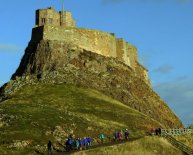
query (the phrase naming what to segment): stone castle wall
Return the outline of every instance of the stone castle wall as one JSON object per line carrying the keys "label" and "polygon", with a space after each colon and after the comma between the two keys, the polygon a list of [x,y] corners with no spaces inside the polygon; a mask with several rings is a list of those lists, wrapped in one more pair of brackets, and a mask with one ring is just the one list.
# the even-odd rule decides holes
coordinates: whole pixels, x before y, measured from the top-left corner
{"label": "stone castle wall", "polygon": [[[110,57],[110,56],[115,57],[117,56],[116,49],[116,40],[115,36],[109,33],[99,31],[80,28],[73,28],[65,27],[67,28],[59,27],[55,27],[47,25],[44,25],[46,26],[34,28],[33,30],[32,37],[32,41],[36,41],[36,39],[53,40],[63,41],[68,42],[72,42],[80,47],[85,49],[96,53],[99,54]],[[41,32],[37,32],[39,31],[43,31],[43,33]],[[40,37],[36,37],[40,35]]]}
{"label": "stone castle wall", "polygon": [[36,42],[42,40],[51,40],[62,41],[71,43],[75,44],[81,48],[108,57],[113,57],[123,62],[134,70],[137,74],[139,76],[146,80],[148,79],[148,73],[146,69],[138,63],[137,48],[132,45],[128,43],[123,39],[117,39],[114,34],[109,33],[96,30],[87,29],[81,28],[76,28],[59,26],[43,25],[45,26],[40,26],[33,29],[31,41],[35,41]]}
{"label": "stone castle wall", "polygon": [[130,60],[130,65],[132,69],[133,67],[134,71],[137,65],[138,59],[137,48],[134,46],[128,43],[127,44],[127,48],[126,46],[127,50],[127,55],[128,53],[127,57],[128,56]]}
{"label": "stone castle wall", "polygon": [[137,48],[130,44],[125,41],[124,39],[120,38],[118,39],[116,39],[116,48],[117,58],[121,61],[122,61],[133,69],[135,70],[136,66],[136,62],[138,61],[137,50]]}
{"label": "stone castle wall", "polygon": [[40,9],[36,11],[36,27],[32,31],[32,37],[31,42],[35,41],[36,42],[42,40],[52,40],[68,42],[72,43],[86,50],[91,51],[95,53],[103,55],[103,56],[116,58],[123,62],[135,71],[140,76],[144,79],[148,79],[148,73],[146,69],[138,63],[137,48],[132,45],[128,43],[122,38],[116,38],[114,34],[109,33],[101,31],[81,28],[75,28],[75,21],[72,17],[71,12],[64,11],[56,12],[52,7],[45,9]]}
{"label": "stone castle wall", "polygon": [[117,58],[129,66],[133,69],[135,69],[136,65],[137,57],[137,50],[134,46],[129,44],[123,39],[117,39],[113,34],[105,32],[94,30],[80,28],[62,27],[45,25],[43,26],[34,28],[32,32],[32,36],[31,41],[48,40],[55,40],[68,42],[72,42],[80,47],[85,49],[108,57],[112,57]]}
{"label": "stone castle wall", "polygon": [[58,13],[52,9],[39,9],[41,10],[36,10],[36,25],[38,26],[42,26],[46,24],[49,25],[57,26],[60,25],[60,17],[59,13]]}
{"label": "stone castle wall", "polygon": [[72,17],[71,12],[64,11],[63,13],[61,12],[60,11],[61,20],[62,24],[60,24],[66,27],[75,27],[76,26],[75,21]]}
{"label": "stone castle wall", "polygon": [[120,61],[124,61],[128,66],[131,66],[131,64],[128,51],[127,50],[127,43],[122,39],[116,39],[116,45],[117,57]]}

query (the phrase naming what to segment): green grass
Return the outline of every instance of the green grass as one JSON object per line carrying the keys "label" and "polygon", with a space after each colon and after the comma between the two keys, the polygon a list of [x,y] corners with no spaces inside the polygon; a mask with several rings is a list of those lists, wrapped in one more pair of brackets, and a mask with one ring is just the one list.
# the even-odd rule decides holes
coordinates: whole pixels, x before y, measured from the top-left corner
{"label": "green grass", "polygon": [[193,148],[193,134],[185,134],[187,135],[175,136],[174,138],[179,141],[190,147],[192,150]]}
{"label": "green grass", "polygon": [[[28,147],[23,150],[29,150],[34,148],[39,145],[45,150],[47,142],[50,138],[56,146],[58,141],[64,141],[67,136],[72,132],[75,136],[82,137],[89,135],[97,138],[101,131],[108,135],[112,136],[113,132],[127,128],[131,131],[131,136],[135,137],[144,135],[148,127],[153,126],[159,126],[160,124],[156,121],[141,113],[111,98],[106,96],[99,92],[94,90],[67,85],[37,84],[39,85],[26,86],[12,96],[12,98],[0,104],[0,117],[4,116],[2,120],[0,118],[0,123],[4,121],[9,125],[2,125],[0,128],[0,150],[8,151],[7,147],[13,146],[15,140],[24,141],[31,141]],[[10,148],[14,151],[18,150],[13,147]],[[9,151],[7,154],[11,154]]]}
{"label": "green grass", "polygon": [[158,137],[144,137],[144,138],[134,141],[133,141],[129,143],[125,143],[111,146],[105,147],[101,147],[86,151],[75,153],[75,155],[99,155],[103,154],[118,155],[116,154],[125,155],[183,155],[183,153],[179,150],[174,147],[166,140],[162,138]]}

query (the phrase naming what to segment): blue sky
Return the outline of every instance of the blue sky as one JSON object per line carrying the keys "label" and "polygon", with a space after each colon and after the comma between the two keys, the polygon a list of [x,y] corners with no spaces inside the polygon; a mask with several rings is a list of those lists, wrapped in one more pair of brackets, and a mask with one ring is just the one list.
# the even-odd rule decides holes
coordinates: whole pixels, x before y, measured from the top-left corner
{"label": "blue sky", "polygon": [[[115,33],[117,37],[122,38],[136,46],[138,48],[139,58],[140,62],[146,66],[149,70],[149,74],[152,86],[155,90],[180,118],[186,126],[187,125],[193,122],[193,68],[191,70],[193,54],[193,0],[78,0],[65,0],[65,10],[72,12],[78,27],[92,28]],[[52,5],[57,11],[61,10],[61,0],[15,0],[13,1],[0,1],[0,17],[1,21],[0,32],[0,85],[8,81],[13,73],[14,73],[19,64],[25,49],[31,37],[31,30],[35,23],[35,10],[41,8],[46,8]]]}

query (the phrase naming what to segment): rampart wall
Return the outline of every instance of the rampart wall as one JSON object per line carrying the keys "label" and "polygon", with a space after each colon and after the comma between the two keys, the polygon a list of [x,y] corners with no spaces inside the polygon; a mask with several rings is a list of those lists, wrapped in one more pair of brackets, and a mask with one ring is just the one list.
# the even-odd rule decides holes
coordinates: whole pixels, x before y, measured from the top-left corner
{"label": "rampart wall", "polygon": [[[43,27],[43,35],[42,39],[47,40],[55,40],[68,42],[72,42],[80,47],[90,51],[96,52],[95,53],[110,57],[110,56],[115,57],[117,56],[116,51],[116,40],[115,36],[109,33],[93,30],[86,29],[80,28],[71,28],[55,27],[46,25],[44,26]],[[42,37],[37,37],[39,27],[33,29],[32,40],[32,41],[36,41],[34,40],[35,38],[37,39]],[[42,31],[42,27],[41,29],[40,31]],[[39,33],[42,34],[41,32]]]}
{"label": "rampart wall", "polygon": [[135,71],[135,69],[137,65],[138,60],[137,49],[136,47],[128,43],[125,45],[127,45],[126,50],[127,48],[127,57],[129,57],[131,69],[132,67]]}
{"label": "rampart wall", "polygon": [[109,33],[96,30],[87,29],[81,28],[76,28],[59,26],[43,25],[45,26],[40,26],[33,29],[32,33],[32,37],[31,41],[50,40],[55,40],[60,41],[71,42],[82,48],[86,50],[91,51],[104,56],[116,58],[132,68],[136,73],[138,75],[143,78],[148,82],[148,73],[146,69],[141,65],[138,63],[137,48],[132,45],[128,43],[123,39],[117,39],[114,34]]}
{"label": "rampart wall", "polygon": [[131,64],[128,51],[127,47],[127,43],[123,40],[125,39],[116,39],[116,45],[117,57],[120,61],[124,61],[128,66],[131,66]]}

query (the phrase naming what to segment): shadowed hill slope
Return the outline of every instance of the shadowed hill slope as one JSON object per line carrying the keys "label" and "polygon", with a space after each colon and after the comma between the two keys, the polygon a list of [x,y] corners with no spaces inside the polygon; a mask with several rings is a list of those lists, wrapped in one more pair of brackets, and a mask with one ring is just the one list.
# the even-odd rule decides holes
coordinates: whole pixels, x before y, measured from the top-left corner
{"label": "shadowed hill slope", "polygon": [[72,44],[64,42],[43,40],[39,42],[30,42],[26,50],[19,67],[14,75],[13,74],[12,80],[1,89],[1,93],[5,96],[11,97],[11,93],[12,94],[27,84],[34,84],[38,82],[43,83],[48,83],[59,84],[63,83],[72,84],[78,86],[95,89],[115,99],[120,101],[126,105],[139,111],[147,115],[165,125],[165,127],[181,127],[183,126],[181,122],[177,117],[170,109],[160,98],[146,82],[144,82],[143,78],[136,75],[134,71],[129,67],[116,59],[103,56],[80,48]]}

